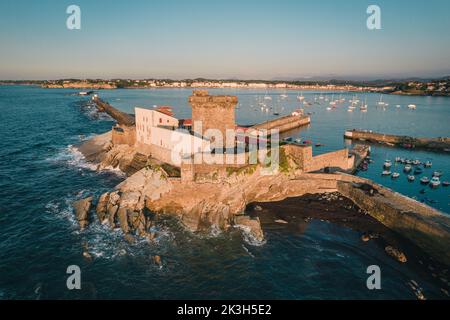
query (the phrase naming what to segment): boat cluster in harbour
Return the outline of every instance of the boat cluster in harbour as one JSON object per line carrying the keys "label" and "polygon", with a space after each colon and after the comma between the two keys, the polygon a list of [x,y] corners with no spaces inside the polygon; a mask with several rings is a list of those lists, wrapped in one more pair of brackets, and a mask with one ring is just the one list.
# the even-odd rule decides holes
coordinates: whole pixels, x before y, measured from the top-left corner
{"label": "boat cluster in harbour", "polygon": [[[314,106],[326,105],[326,111],[332,111],[338,109],[345,109],[349,112],[359,111],[365,113],[369,110],[369,104],[366,98],[363,100],[356,94],[346,98],[342,93],[337,93],[327,94],[319,93],[306,97],[301,91],[295,98],[299,104],[298,108],[306,108]],[[250,106],[254,111],[260,111],[267,114],[271,113],[276,116],[280,115],[286,108],[282,105],[292,97],[285,93],[274,95],[270,95],[266,92],[265,96],[255,96],[255,103]],[[379,101],[374,104],[373,108],[381,108],[385,111],[389,104],[383,100],[383,95],[381,95]],[[417,106],[414,103],[404,106],[411,110],[415,110]],[[402,108],[402,105],[397,104],[395,108]]]}
{"label": "boat cluster in harbour", "polygon": [[[403,165],[403,172],[406,174],[408,181],[413,182],[415,181],[417,176],[424,174],[424,169],[428,169],[432,167],[432,162],[428,160],[428,161],[423,162],[417,159],[414,160],[397,157],[394,162],[399,165]],[[434,171],[431,178],[427,176],[422,176],[420,179],[420,183],[424,185],[428,185],[435,188],[439,187],[441,184],[446,187],[450,185],[450,182],[446,181],[441,182],[440,178],[442,175],[442,171]],[[383,165],[383,170],[381,175],[386,176],[391,176],[392,179],[397,179],[402,175],[398,172],[392,172],[391,170],[393,163],[390,159],[386,159]]]}
{"label": "boat cluster in harbour", "polygon": [[[413,182],[419,180],[421,185],[428,185],[433,188],[436,188],[440,186],[448,187],[450,183],[449,181],[440,181],[443,174],[442,171],[438,171],[436,170],[432,172],[431,177],[424,175],[426,169],[430,169],[433,165],[430,160],[423,162],[417,159],[414,160],[397,157],[394,162],[389,159],[385,160],[383,164],[383,170],[381,173],[382,176],[389,177],[396,179],[400,178],[401,174],[399,171],[391,171],[393,166],[403,166],[402,170],[406,177],[409,182]],[[373,161],[369,156],[359,165],[359,170],[363,171],[367,171],[370,163],[373,163]],[[422,175],[422,177],[418,177]]]}

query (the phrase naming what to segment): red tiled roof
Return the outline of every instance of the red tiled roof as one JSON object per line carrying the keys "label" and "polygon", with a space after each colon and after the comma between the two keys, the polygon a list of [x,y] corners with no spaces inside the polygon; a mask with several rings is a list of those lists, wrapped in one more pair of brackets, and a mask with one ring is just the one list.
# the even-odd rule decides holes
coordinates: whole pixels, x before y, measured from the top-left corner
{"label": "red tiled roof", "polygon": [[156,111],[160,112],[169,116],[173,116],[175,114],[172,111],[172,107],[168,106],[158,106],[156,109]]}
{"label": "red tiled roof", "polygon": [[192,126],[192,119],[180,119],[179,121],[181,125],[188,126]]}

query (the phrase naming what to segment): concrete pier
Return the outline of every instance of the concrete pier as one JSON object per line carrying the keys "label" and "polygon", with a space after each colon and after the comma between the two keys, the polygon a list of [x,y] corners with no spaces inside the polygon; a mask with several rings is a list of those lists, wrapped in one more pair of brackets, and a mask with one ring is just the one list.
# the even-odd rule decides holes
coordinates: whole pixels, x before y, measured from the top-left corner
{"label": "concrete pier", "polygon": [[102,112],[105,112],[118,122],[118,124],[130,127],[135,125],[135,121],[134,116],[131,115],[123,112],[115,108],[106,102],[95,96],[92,99],[96,105],[97,109]]}
{"label": "concrete pier", "polygon": [[376,133],[371,131],[363,130],[359,130],[353,129],[345,132],[344,137],[348,139],[364,141],[389,145],[392,146],[397,146],[407,148],[412,148],[427,149],[435,151],[450,152],[450,138],[446,137],[432,138],[416,138],[407,136],[403,136],[386,134]]}
{"label": "concrete pier", "polygon": [[299,115],[288,115],[255,125],[251,127],[251,129],[258,130],[265,130],[269,131],[273,129],[279,129],[279,134],[302,126],[310,124],[311,120],[309,116]]}

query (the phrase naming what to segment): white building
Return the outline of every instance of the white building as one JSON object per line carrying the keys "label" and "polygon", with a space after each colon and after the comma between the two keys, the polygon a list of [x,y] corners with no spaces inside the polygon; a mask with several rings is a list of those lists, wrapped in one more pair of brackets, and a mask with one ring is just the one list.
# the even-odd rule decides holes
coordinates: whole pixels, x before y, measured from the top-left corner
{"label": "white building", "polygon": [[180,165],[181,159],[196,153],[211,152],[209,141],[205,140],[200,137],[192,135],[187,130],[178,130],[178,119],[158,111],[154,110],[139,108],[135,108],[136,136],[137,145],[141,148],[143,152],[147,151],[160,160],[166,162],[176,165]]}

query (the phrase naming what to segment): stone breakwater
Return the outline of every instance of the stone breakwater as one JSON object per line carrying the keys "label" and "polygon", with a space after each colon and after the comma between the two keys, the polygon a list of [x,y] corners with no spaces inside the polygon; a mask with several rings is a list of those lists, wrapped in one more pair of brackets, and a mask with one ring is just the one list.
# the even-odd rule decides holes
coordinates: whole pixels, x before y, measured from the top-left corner
{"label": "stone breakwater", "polygon": [[[389,228],[416,244],[431,256],[450,266],[450,254],[447,249],[450,239],[450,219],[434,209],[390,190],[369,180],[345,174],[306,173],[296,165],[294,155],[287,153],[284,170],[272,175],[262,175],[263,166],[256,165],[219,171],[197,180],[184,180],[170,174],[164,165],[147,158],[141,159],[140,164],[129,172],[129,177],[113,190],[102,195],[95,205],[97,217],[100,222],[109,224],[114,228],[119,226],[128,237],[132,234],[151,238],[150,229],[153,215],[165,214],[177,217],[186,228],[194,232],[204,232],[213,229],[227,230],[234,226],[239,227],[247,232],[255,240],[262,243],[264,235],[259,219],[246,215],[246,208],[250,203],[280,201],[287,198],[302,196],[308,194],[321,194],[337,192],[351,200],[363,210],[364,214],[368,214]],[[99,168],[115,165],[120,168],[129,168],[138,153],[129,146],[110,146],[106,135],[94,138],[79,148],[82,152],[90,151],[87,157],[99,161]],[[89,218],[85,214],[79,211],[89,207],[85,202],[75,207],[80,223],[84,228]],[[96,202],[89,198],[89,202]]]}
{"label": "stone breakwater", "polygon": [[377,133],[369,131],[354,130],[350,130],[345,132],[344,137],[348,139],[364,141],[375,143],[379,143],[391,145],[395,145],[408,148],[416,148],[427,149],[435,151],[443,151],[450,152],[450,138],[446,137],[432,138],[416,138],[407,136],[403,136],[386,134]]}

